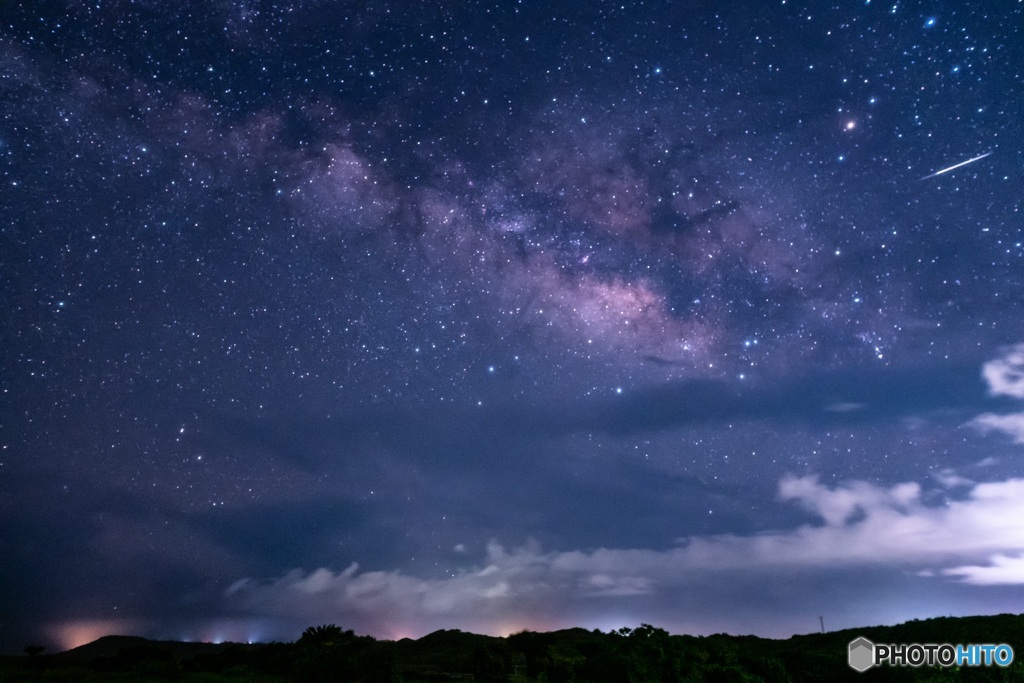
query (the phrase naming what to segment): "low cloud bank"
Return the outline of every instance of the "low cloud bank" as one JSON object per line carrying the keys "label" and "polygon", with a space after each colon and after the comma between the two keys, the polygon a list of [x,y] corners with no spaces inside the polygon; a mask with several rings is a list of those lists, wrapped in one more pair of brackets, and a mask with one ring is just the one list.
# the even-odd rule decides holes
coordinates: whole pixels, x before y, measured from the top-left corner
{"label": "low cloud bank", "polygon": [[786,477],[779,482],[779,498],[805,508],[816,520],[793,529],[748,536],[730,534],[684,538],[672,549],[607,548],[549,552],[534,543],[510,550],[494,541],[488,544],[482,562],[446,576],[423,578],[401,571],[364,571],[355,563],[340,571],[323,568],[307,571],[296,569],[270,580],[241,579],[228,589],[227,597],[241,612],[308,623],[335,621],[363,624],[374,632],[392,634],[405,623],[466,628],[493,633],[506,631],[520,623],[561,622],[575,614],[594,613],[597,608],[618,609],[631,601],[669,600],[696,590],[723,590],[747,582],[771,584],[809,572],[819,575],[859,569],[889,571],[902,576],[917,575],[920,581],[958,582],[971,585],[1024,584],[1024,479],[973,484],[964,498],[926,506],[919,483],[902,483],[888,488],[858,480],[829,488],[813,477]]}

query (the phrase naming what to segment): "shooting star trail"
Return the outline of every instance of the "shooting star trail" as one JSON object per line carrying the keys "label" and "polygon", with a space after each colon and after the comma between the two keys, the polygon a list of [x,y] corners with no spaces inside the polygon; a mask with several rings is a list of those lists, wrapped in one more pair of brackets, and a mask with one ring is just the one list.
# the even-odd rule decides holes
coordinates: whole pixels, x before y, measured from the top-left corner
{"label": "shooting star trail", "polygon": [[954,170],[961,167],[972,163],[992,155],[992,152],[988,152],[940,170],[929,175],[923,177],[922,180],[930,179]]}

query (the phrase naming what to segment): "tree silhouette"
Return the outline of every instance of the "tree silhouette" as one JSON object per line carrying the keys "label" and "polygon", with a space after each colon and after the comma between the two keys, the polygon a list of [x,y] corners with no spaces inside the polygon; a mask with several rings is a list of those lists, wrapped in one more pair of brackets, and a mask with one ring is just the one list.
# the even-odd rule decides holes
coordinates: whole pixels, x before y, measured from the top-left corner
{"label": "tree silhouette", "polygon": [[343,641],[352,639],[356,636],[352,630],[343,631],[340,627],[334,624],[330,624],[312,627],[308,627],[302,634],[298,642],[301,645],[313,645],[326,647],[330,647],[338,645]]}

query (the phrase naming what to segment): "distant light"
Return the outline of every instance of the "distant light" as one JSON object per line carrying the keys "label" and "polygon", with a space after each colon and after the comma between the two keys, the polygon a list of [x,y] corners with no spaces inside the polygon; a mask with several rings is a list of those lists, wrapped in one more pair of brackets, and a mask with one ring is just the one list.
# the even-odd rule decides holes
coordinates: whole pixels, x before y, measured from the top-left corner
{"label": "distant light", "polygon": [[925,22],[924,26],[926,27],[924,28],[930,28],[936,25],[937,20],[936,17],[929,17]]}

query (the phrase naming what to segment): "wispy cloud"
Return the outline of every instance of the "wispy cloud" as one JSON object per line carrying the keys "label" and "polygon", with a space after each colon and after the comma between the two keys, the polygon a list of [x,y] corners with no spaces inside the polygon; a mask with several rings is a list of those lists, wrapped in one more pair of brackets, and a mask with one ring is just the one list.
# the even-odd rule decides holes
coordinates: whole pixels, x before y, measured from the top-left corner
{"label": "wispy cloud", "polygon": [[971,420],[968,424],[983,433],[998,432],[1010,437],[1015,443],[1024,444],[1024,413],[1015,413],[1003,414],[985,413]]}
{"label": "wispy cloud", "polygon": [[1017,344],[1007,349],[1003,356],[988,362],[984,364],[982,372],[983,376],[988,383],[991,394],[1010,396],[1015,398],[1024,399],[1024,344]]}
{"label": "wispy cloud", "polygon": [[951,576],[960,576],[965,583],[976,585],[1017,585],[1024,584],[1024,555],[1013,557],[1000,554],[993,557],[989,565],[985,566],[964,566],[947,569],[942,573]]}
{"label": "wispy cloud", "polygon": [[[1024,344],[1017,344],[1005,350],[1002,356],[983,364],[982,375],[988,385],[989,393],[994,396],[1007,396],[1024,400]],[[989,412],[980,415],[966,424],[983,433],[998,432],[1010,437],[1015,443],[1024,444],[1024,412],[996,414]]]}

